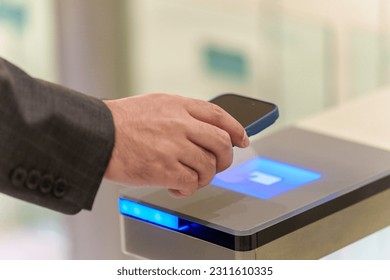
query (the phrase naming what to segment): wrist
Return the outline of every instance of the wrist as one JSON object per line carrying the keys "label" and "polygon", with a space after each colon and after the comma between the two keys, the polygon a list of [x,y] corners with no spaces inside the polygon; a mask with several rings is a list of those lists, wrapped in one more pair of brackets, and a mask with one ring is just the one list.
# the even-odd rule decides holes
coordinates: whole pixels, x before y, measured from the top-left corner
{"label": "wrist", "polygon": [[106,167],[105,173],[104,174],[104,178],[109,179],[113,179],[113,167],[114,163],[113,162],[114,154],[116,153],[117,139],[117,135],[116,118],[114,112],[114,106],[113,101],[109,100],[102,100],[102,101],[106,106],[110,112],[111,113],[113,128],[113,133],[114,143],[113,147],[111,151],[110,158]]}

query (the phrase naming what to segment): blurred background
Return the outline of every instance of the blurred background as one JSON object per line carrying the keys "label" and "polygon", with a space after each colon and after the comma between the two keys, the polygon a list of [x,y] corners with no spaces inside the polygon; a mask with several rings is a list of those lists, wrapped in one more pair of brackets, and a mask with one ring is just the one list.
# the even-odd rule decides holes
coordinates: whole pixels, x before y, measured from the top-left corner
{"label": "blurred background", "polygon": [[[277,103],[280,107],[281,117],[276,125],[266,133],[332,106],[336,106],[356,97],[367,94],[390,83],[390,0],[185,0],[66,0],[0,0],[0,56],[21,67],[33,76],[52,81],[100,98],[116,98],[154,92],[168,92],[207,100],[223,92],[235,92]],[[113,259],[128,258],[121,253],[117,199],[120,187],[105,181],[100,190],[92,212],[83,212],[75,216],[68,217],[0,194],[0,259]],[[331,259],[390,258],[390,253],[382,248],[390,244],[390,230],[384,230],[325,258]]]}

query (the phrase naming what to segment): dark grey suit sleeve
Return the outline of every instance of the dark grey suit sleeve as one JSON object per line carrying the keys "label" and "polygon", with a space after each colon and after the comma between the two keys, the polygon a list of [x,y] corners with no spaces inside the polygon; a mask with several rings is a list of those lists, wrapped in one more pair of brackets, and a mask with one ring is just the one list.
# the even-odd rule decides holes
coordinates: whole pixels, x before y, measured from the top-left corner
{"label": "dark grey suit sleeve", "polygon": [[67,214],[74,214],[83,209],[91,209],[97,192],[110,158],[114,143],[114,126],[111,113],[102,101],[50,83],[35,79],[31,77],[7,61],[0,59],[0,191],[11,196]]}

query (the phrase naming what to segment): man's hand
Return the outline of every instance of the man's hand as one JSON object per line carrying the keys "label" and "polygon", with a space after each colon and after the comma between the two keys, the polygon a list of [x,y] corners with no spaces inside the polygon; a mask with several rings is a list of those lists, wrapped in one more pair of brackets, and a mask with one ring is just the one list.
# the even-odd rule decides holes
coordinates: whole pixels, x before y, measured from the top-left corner
{"label": "man's hand", "polygon": [[167,94],[152,94],[109,101],[104,101],[111,111],[114,119],[116,140],[111,159],[104,177],[125,185],[142,186],[147,185],[164,187],[169,189],[171,194],[175,196],[188,196],[193,194],[196,190],[209,184],[215,174],[224,170],[231,165],[233,154],[232,146],[245,147],[249,146],[249,140],[243,127],[232,117],[218,106],[208,102]]}

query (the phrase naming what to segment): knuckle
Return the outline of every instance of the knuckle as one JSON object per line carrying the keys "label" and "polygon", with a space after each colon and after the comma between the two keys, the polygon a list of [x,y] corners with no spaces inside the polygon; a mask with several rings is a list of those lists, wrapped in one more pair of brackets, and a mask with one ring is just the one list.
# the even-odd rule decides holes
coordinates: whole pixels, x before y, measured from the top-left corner
{"label": "knuckle", "polygon": [[210,103],[212,112],[213,112],[214,118],[217,120],[222,120],[224,118],[225,112],[222,108],[217,105]]}
{"label": "knuckle", "polygon": [[215,171],[210,171],[205,174],[204,174],[203,178],[201,182],[199,182],[199,188],[201,188],[207,186],[211,182],[215,175]]}
{"label": "knuckle", "polygon": [[211,169],[215,168],[216,164],[216,160],[215,156],[211,153],[207,151],[203,151],[200,156],[200,161],[205,168],[206,169]]}
{"label": "knuckle", "polygon": [[222,143],[220,144],[231,147],[231,139],[229,133],[224,130],[219,129],[218,132],[218,136],[220,139]]}
{"label": "knuckle", "polygon": [[204,167],[200,176],[199,175],[200,178],[198,187],[200,188],[205,186],[209,184],[213,178],[216,172],[217,168],[217,160],[215,156],[209,153],[207,153],[207,164],[204,164]]}
{"label": "knuckle", "polygon": [[232,160],[229,160],[222,162],[220,166],[218,171],[220,172],[225,170],[232,164]]}
{"label": "knuckle", "polygon": [[231,146],[229,151],[228,149],[225,153],[224,152],[223,158],[221,158],[217,167],[217,171],[220,172],[226,169],[232,164],[233,160],[233,154]]}
{"label": "knuckle", "polygon": [[224,153],[227,150],[232,148],[232,141],[228,132],[225,131],[220,129],[217,129],[217,133],[216,134],[218,143],[219,142],[218,146],[220,151]]}
{"label": "knuckle", "polygon": [[233,153],[232,142],[230,136],[226,131],[217,128],[216,133],[216,140],[218,144],[214,146],[217,148],[214,150],[214,154],[216,169],[217,172],[223,171],[231,165],[233,158]]}
{"label": "knuckle", "polygon": [[199,178],[198,173],[192,170],[188,170],[188,172],[183,172],[179,174],[179,177],[177,181],[178,186],[176,186],[180,189],[190,189],[195,191],[197,187]]}

